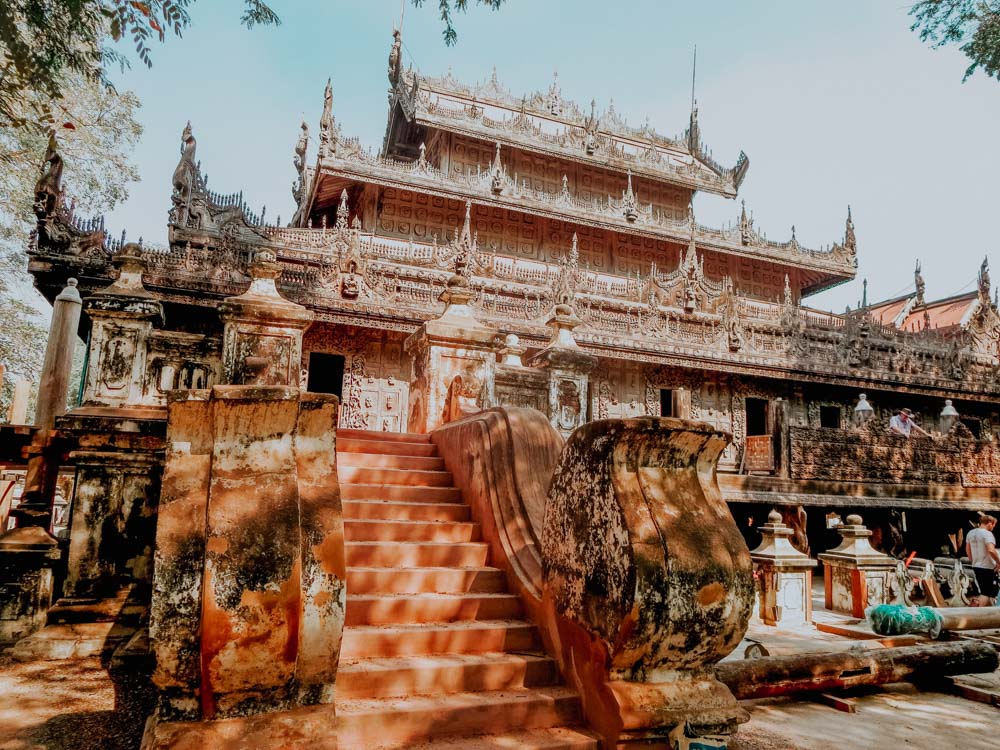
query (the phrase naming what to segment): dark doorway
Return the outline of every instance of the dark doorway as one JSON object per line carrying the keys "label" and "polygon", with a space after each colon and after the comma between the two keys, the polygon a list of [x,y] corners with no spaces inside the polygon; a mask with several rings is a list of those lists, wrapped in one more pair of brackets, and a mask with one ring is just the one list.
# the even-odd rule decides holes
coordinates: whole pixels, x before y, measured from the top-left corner
{"label": "dark doorway", "polygon": [[345,364],[345,359],[343,355],[312,352],[309,356],[309,365],[307,387],[308,392],[332,394],[342,399],[342,389]]}
{"label": "dark doorway", "polygon": [[754,398],[746,398],[745,402],[746,410],[746,427],[748,436],[759,436],[768,434],[768,402],[766,399]]}
{"label": "dark doorway", "polygon": [[820,406],[820,427],[825,428],[841,429],[841,408],[837,406]]}
{"label": "dark doorway", "polygon": [[661,417],[674,417],[673,399],[674,393],[673,389],[659,389]]}

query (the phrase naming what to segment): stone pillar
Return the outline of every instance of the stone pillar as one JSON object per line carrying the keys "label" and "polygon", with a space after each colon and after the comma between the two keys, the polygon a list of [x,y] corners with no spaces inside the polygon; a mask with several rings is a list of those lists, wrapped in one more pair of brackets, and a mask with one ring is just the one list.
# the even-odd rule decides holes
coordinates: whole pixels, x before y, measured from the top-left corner
{"label": "stone pillar", "polygon": [[66,412],[68,389],[81,310],[81,302],[76,279],[70,278],[54,303],[37,401],[35,424],[40,428],[33,437],[32,444],[27,450],[29,456],[21,505],[12,513],[20,526],[38,526],[48,530],[51,523],[51,507],[59,465],[58,435],[53,430],[56,418]]}
{"label": "stone pillar", "polygon": [[864,526],[861,516],[854,514],[847,516],[846,523],[838,529],[843,541],[834,549],[819,555],[819,560],[824,564],[825,608],[862,618],[867,606],[888,603],[890,596],[890,579],[897,562],[894,558],[876,551],[869,542],[872,532]]}
{"label": "stone pillar", "polygon": [[447,306],[439,318],[426,322],[404,342],[404,349],[413,358],[413,372],[410,388],[410,410],[407,429],[412,432],[428,433],[455,416],[493,406],[495,399],[495,372],[498,331],[477,321],[469,304],[473,296],[467,278],[456,273],[450,279],[440,298]]}
{"label": "stone pillar", "polygon": [[[336,469],[337,397],[321,394],[307,394],[288,386],[218,386],[210,391],[175,391],[170,395],[168,444],[156,548],[156,566],[150,633],[157,664],[154,680],[161,692],[157,741],[145,747],[170,746],[166,738],[183,729],[170,729],[169,722],[245,717],[309,705],[332,703],[344,618],[346,583],[342,513]],[[333,705],[324,708],[328,729],[335,725]],[[264,726],[254,717],[254,732]]]}
{"label": "stone pillar", "polygon": [[114,283],[88,298],[85,309],[92,322],[88,365],[83,393],[82,406],[122,407],[140,404],[142,400],[143,382],[146,373],[147,341],[155,323],[163,323],[163,306],[143,287],[142,276],[146,263],[137,244],[129,243],[112,260],[119,270],[119,276]]}
{"label": "stone pillar", "polygon": [[565,437],[578,427],[587,422],[587,413],[589,374],[597,362],[597,357],[586,353],[580,349],[571,332],[582,323],[569,305],[558,304],[546,324],[554,331],[547,347],[538,353],[529,361],[529,365],[546,371],[549,376],[549,411],[550,423]]}
{"label": "stone pillar", "polygon": [[20,425],[27,424],[27,413],[31,384],[27,379],[19,376],[15,376],[13,393],[8,415],[8,423],[14,425]]}
{"label": "stone pillar", "polygon": [[252,280],[247,292],[239,296],[227,298],[218,308],[224,324],[223,347],[223,383],[239,385],[299,385],[303,334],[313,320],[313,315],[306,307],[281,298],[275,283],[282,270],[273,252],[265,250],[258,252],[249,269]]}
{"label": "stone pillar", "polygon": [[52,429],[56,417],[67,412],[67,399],[73,359],[76,344],[82,303],[75,278],[69,278],[67,285],[54,301],[46,352],[40,380],[34,424],[43,430]]}
{"label": "stone pillar", "polygon": [[789,542],[794,530],[782,523],[782,516],[776,509],[768,514],[768,522],[758,528],[763,538],[761,544],[750,553],[758,578],[758,608],[760,619],[767,625],[802,625],[811,622],[812,612],[811,588],[812,584],[812,570],[818,563],[794,548]]}

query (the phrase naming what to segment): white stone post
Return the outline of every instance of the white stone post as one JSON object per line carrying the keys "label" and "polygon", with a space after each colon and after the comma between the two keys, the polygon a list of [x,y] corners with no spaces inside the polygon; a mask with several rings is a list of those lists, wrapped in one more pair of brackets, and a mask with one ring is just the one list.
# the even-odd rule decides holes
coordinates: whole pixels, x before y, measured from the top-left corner
{"label": "white stone post", "polygon": [[69,278],[67,285],[54,301],[49,333],[40,382],[34,423],[41,429],[51,429],[54,425],[55,418],[66,413],[68,389],[82,305],[75,278]]}

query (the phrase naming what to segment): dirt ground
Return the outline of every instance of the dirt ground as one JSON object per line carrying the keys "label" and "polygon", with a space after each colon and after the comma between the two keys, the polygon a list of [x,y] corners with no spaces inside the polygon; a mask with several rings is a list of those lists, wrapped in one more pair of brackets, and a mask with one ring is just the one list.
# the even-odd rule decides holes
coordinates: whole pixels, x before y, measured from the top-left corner
{"label": "dirt ground", "polygon": [[[823,704],[801,699],[773,699],[745,702],[752,718],[730,745],[731,750],[842,750],[846,748],[891,748],[895,750],[938,750],[951,747],[966,750],[996,750],[1000,729],[1000,709],[942,693],[922,693],[909,685],[896,685],[856,695],[857,714],[845,714]],[[0,750],[137,750],[153,699],[147,681],[115,682],[98,658],[22,663],[0,658]]]}
{"label": "dirt ground", "polygon": [[772,699],[744,702],[751,715],[751,721],[742,727],[737,739],[729,745],[731,750],[843,750],[847,748],[883,748],[895,750],[940,750],[944,748],[960,748],[964,750],[996,750],[1000,736],[1000,709],[956,696],[933,692],[921,692],[908,683],[869,690],[856,695],[857,714],[843,713],[823,704],[801,699]]}
{"label": "dirt ground", "polygon": [[139,746],[146,716],[152,708],[152,694],[147,681],[134,679],[115,682],[99,658],[23,663],[4,657],[0,659],[0,750],[136,750]]}

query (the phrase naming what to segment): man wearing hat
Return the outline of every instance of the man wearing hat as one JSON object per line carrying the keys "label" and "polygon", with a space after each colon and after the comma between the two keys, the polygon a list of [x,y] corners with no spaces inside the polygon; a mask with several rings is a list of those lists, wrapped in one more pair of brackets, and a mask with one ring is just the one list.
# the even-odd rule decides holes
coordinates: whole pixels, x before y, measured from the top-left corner
{"label": "man wearing hat", "polygon": [[913,431],[922,436],[930,437],[930,435],[912,420],[912,411],[907,408],[903,408],[899,413],[891,418],[889,426],[890,431],[908,438],[910,438]]}

